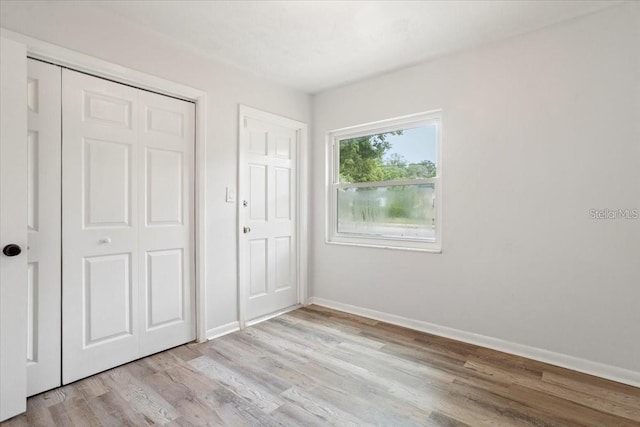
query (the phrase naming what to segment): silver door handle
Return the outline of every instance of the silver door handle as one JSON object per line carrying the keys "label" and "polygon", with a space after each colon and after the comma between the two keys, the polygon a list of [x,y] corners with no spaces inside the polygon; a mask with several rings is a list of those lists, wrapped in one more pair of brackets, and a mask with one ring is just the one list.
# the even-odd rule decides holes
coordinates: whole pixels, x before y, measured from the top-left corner
{"label": "silver door handle", "polygon": [[245,227],[247,226],[243,227],[243,232],[246,234],[250,232],[251,230],[251,228],[249,227]]}
{"label": "silver door handle", "polygon": [[110,237],[104,237],[97,242],[100,244],[110,244],[112,240],[111,239]]}

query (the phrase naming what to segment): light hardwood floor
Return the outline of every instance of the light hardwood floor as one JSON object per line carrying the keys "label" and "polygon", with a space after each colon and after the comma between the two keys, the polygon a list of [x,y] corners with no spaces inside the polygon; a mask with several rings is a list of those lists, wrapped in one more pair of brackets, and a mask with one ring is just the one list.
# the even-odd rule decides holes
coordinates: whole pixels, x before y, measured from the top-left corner
{"label": "light hardwood floor", "polygon": [[135,425],[322,426],[326,425],[449,426],[640,426],[640,389],[582,374],[542,363],[316,306],[310,306],[206,343],[186,345],[148,357],[28,399],[28,412],[7,422],[5,426],[42,425]]}

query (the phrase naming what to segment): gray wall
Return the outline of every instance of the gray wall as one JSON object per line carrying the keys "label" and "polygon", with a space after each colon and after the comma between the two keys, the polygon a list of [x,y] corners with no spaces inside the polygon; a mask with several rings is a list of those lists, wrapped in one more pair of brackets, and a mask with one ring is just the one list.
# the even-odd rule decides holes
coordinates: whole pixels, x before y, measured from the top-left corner
{"label": "gray wall", "polygon": [[[314,97],[312,244],[311,276],[313,296],[564,354],[640,372],[640,220],[593,220],[589,214],[591,208],[640,208],[640,4],[627,4],[518,38],[441,59],[326,92]],[[433,109],[443,109],[443,253],[439,254],[331,245],[325,243],[325,133],[330,130]]]}

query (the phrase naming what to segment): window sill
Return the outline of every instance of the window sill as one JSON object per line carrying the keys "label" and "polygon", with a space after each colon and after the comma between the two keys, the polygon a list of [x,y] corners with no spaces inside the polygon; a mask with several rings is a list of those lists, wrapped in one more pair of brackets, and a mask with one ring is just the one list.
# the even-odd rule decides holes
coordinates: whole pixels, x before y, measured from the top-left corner
{"label": "window sill", "polygon": [[440,245],[432,244],[428,247],[427,246],[419,247],[398,246],[389,244],[384,244],[346,241],[326,240],[325,239],[325,243],[330,245],[349,246],[362,247],[367,248],[386,249],[402,251],[431,253],[438,254],[442,254],[442,249]]}

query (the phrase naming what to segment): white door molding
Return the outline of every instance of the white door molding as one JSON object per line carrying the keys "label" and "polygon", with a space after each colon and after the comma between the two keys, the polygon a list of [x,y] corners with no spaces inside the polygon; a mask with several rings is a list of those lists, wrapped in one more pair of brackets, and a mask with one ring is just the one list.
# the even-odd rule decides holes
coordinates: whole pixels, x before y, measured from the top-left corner
{"label": "white door molding", "polygon": [[[297,259],[296,263],[297,297],[296,303],[300,305],[306,305],[308,290],[308,226],[307,222],[308,208],[308,125],[305,123],[260,110],[243,105],[239,105],[238,183],[237,224],[238,229],[237,238],[237,248],[238,270],[237,274],[238,288],[238,316],[241,329],[248,326],[247,311],[247,290],[241,281],[241,240],[243,236],[242,211],[243,207],[240,195],[243,183],[242,176],[246,160],[242,142],[245,121],[250,118],[258,120],[279,126],[295,129],[297,138],[297,161],[296,165],[297,175],[296,198],[296,235]],[[265,319],[273,316],[266,315]]]}
{"label": "white door molding", "polygon": [[198,341],[206,341],[206,285],[207,281],[206,260],[206,141],[207,95],[205,91],[118,65],[84,54],[11,31],[0,28],[0,36],[15,41],[24,46],[27,56],[106,79],[174,97],[194,102],[196,106],[195,143],[195,254],[196,306],[196,336]]}

